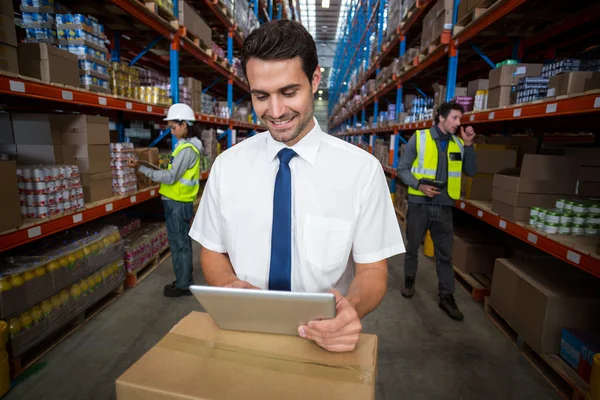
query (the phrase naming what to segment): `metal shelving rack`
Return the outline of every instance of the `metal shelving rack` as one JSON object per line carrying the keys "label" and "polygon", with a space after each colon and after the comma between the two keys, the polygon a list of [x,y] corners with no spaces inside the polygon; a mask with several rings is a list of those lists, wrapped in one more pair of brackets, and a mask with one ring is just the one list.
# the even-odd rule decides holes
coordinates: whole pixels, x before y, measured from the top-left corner
{"label": "metal shelving rack", "polygon": [[[215,85],[223,78],[227,79],[227,99],[230,113],[233,109],[234,87],[243,98],[249,94],[249,88],[246,82],[233,74],[233,70],[225,67],[191,41],[185,34],[185,26],[175,27],[146,8],[143,2],[135,0],[110,0],[110,2],[124,11],[137,22],[142,24],[159,36],[144,46],[140,46],[132,39],[113,32],[111,54],[113,60],[119,60],[121,52],[137,49],[137,53],[132,64],[140,60],[157,65],[168,65],[171,79],[171,95],[174,103],[178,102],[179,91],[180,61],[184,53],[186,57],[191,56],[195,63],[199,63],[213,75],[219,76],[209,87]],[[83,109],[92,112],[109,114],[118,118],[117,128],[120,134],[120,141],[124,140],[122,123],[124,115],[163,119],[169,107],[149,104],[111,95],[101,94],[73,87],[44,83],[34,79],[0,72],[0,95],[10,96],[11,100],[51,102],[61,104],[65,109],[79,112]],[[127,196],[117,196],[97,203],[87,204],[85,210],[49,218],[27,221],[20,228],[0,234],[0,251],[4,251],[106,215],[158,197],[158,185]],[[234,42],[240,48],[243,40],[233,19],[229,18],[223,10],[219,1],[199,0],[221,24],[220,28],[227,32],[227,52],[229,64],[231,67],[234,54]],[[233,146],[234,128],[247,129],[253,132],[262,128],[255,123],[251,123],[196,113],[196,119],[204,123],[225,128],[228,147]],[[277,14],[277,18],[287,17],[288,13],[283,0],[266,0],[269,8],[266,17],[271,18],[274,10]],[[159,57],[149,51],[161,40],[168,40],[170,49],[169,57]],[[150,145],[154,145],[161,139],[170,134],[167,129]],[[206,180],[209,172],[203,172],[201,179]],[[295,8],[291,5],[291,15],[295,15]],[[173,14],[177,15],[177,0]],[[257,12],[258,0],[253,9]]]}
{"label": "metal shelving rack", "polygon": [[[372,114],[377,121],[379,100],[392,97],[396,88],[396,111],[401,113],[403,88],[413,88],[422,93],[413,82],[423,77],[427,80],[441,80],[445,79],[447,83],[446,100],[452,100],[459,73],[464,77],[490,70],[490,59],[498,61],[511,57],[522,60],[530,48],[533,54],[549,59],[555,58],[557,48],[577,42],[578,38],[568,37],[563,40],[560,36],[600,19],[600,3],[587,3],[555,25],[548,26],[535,33],[500,46],[489,58],[472,44],[488,29],[514,14],[528,15],[522,8],[535,6],[535,0],[499,0],[491,4],[486,12],[453,35],[448,31],[442,32],[439,46],[424,57],[417,57],[412,68],[392,77],[391,81],[379,87],[369,96],[342,115],[342,109],[367,81],[375,77],[383,63],[395,53],[403,57],[407,42],[435,1],[431,0],[417,0],[411,15],[396,29],[396,33],[387,44],[382,44],[380,30],[383,25],[372,26],[366,12],[360,9],[365,0],[354,0],[351,4],[357,11],[350,14],[336,53],[336,65],[341,65],[337,74],[332,76],[330,92],[330,133],[356,145],[367,142],[372,153],[377,135],[389,135],[390,157],[389,165],[383,165],[384,172],[391,177],[391,193],[395,192],[396,174],[400,144],[417,129],[428,128],[435,122],[431,119],[409,123],[397,123],[375,128],[365,128],[367,110],[372,109]],[[600,256],[595,253],[595,247],[562,241],[554,235],[543,234],[524,224],[513,222],[499,216],[491,211],[486,203],[464,200],[458,200],[456,207],[540,249],[595,276],[600,278]],[[526,120],[544,121],[550,118],[556,119],[576,115],[582,117],[597,115],[600,110],[600,89],[584,93],[559,97],[494,109],[465,113],[466,123],[479,125],[516,123]],[[369,53],[356,50],[365,49],[363,41],[365,36],[376,34],[375,44],[381,51],[354,88],[348,89],[347,78]],[[463,66],[459,61],[459,48],[475,53],[483,59],[480,64],[473,61]],[[565,138],[571,143],[594,143],[594,136],[579,138]],[[371,8],[381,21],[386,6],[382,0],[377,9]],[[599,31],[577,32],[578,37],[588,39]],[[460,0],[454,0],[453,30],[456,23],[456,16]],[[342,95],[347,95],[347,103],[336,104]],[[367,29],[364,36],[357,36],[355,30]],[[366,2],[371,7],[374,2]]]}

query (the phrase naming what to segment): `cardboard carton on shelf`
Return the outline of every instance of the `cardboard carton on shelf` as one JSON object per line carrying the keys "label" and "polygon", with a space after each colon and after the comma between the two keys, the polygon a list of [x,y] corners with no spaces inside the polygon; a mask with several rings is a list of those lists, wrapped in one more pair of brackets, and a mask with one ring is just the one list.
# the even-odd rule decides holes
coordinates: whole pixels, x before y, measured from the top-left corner
{"label": "cardboard carton on shelf", "polygon": [[488,95],[488,102],[487,104],[489,109],[492,109],[504,107],[511,105],[511,100],[513,97],[516,101],[516,97],[512,94],[517,92],[515,86],[500,86],[490,89]]}
{"label": "cardboard carton on shelf", "polygon": [[591,89],[586,89],[586,85],[588,81],[594,82],[600,79],[600,72],[571,72],[564,74],[560,88],[560,94],[556,95],[568,95],[582,93]]}
{"label": "cardboard carton on shelf", "polygon": [[515,146],[497,145],[483,143],[474,145],[476,155],[477,173],[490,174],[497,173],[508,168],[513,168],[517,166],[517,149]]}
{"label": "cardboard carton on shelf", "polygon": [[9,15],[0,14],[0,43],[2,43],[15,47],[18,45],[14,20],[14,16],[7,16]]}
{"label": "cardboard carton on shelf", "polygon": [[55,130],[61,132],[62,144],[87,145],[108,145],[110,142],[109,127],[109,121],[107,117],[102,117],[86,115],[53,115],[50,119]]}
{"label": "cardboard carton on shelf", "polygon": [[516,65],[506,65],[493,69],[489,73],[489,88],[491,89],[502,86],[512,86],[517,85],[520,78],[541,76],[543,64],[518,64]]}
{"label": "cardboard carton on shelf", "polygon": [[493,174],[477,174],[473,177],[469,177],[463,174],[462,181],[461,181],[464,187],[462,191],[462,195],[465,199],[483,201],[492,201],[493,181]]}
{"label": "cardboard carton on shelf", "polygon": [[475,98],[477,91],[482,90],[488,90],[489,88],[489,79],[476,79],[478,80],[471,81],[468,83],[467,90],[467,96]]}
{"label": "cardboard carton on shelf", "polygon": [[58,83],[78,87],[80,86],[78,56],[67,51],[44,43],[20,43],[18,48],[19,58],[19,69],[21,74],[38,79],[47,83]]}
{"label": "cardboard carton on shelf", "polygon": [[0,1],[0,14],[14,18],[14,10],[13,6],[12,1]]}
{"label": "cardboard carton on shelf", "polygon": [[111,170],[106,172],[96,173],[95,174],[83,173],[81,175],[81,182],[83,187],[84,199],[85,203],[92,203],[109,198],[113,196],[112,189],[112,174]]}
{"label": "cardboard carton on shelf", "polygon": [[22,222],[20,206],[19,193],[17,184],[16,161],[0,161],[0,185],[2,188],[2,196],[0,196],[0,232],[2,232],[19,227]]}
{"label": "cardboard carton on shelf", "polygon": [[61,133],[52,122],[51,116],[47,114],[18,114],[16,113],[11,115],[15,141],[16,144],[31,145],[62,145],[62,140]]}
{"label": "cardboard carton on shelf", "polygon": [[492,211],[497,214],[508,219],[515,221],[528,221],[530,217],[530,207],[519,207],[508,204],[492,198]]}
{"label": "cardboard carton on shelf", "polygon": [[78,165],[80,172],[92,174],[110,171],[110,150],[109,145],[62,145],[64,160],[66,163]]}
{"label": "cardboard carton on shelf", "polygon": [[493,273],[496,258],[500,258],[505,256],[506,251],[504,247],[481,238],[467,232],[456,230],[454,234],[454,241],[452,253],[452,260],[455,267],[466,273],[474,273],[489,274]]}
{"label": "cardboard carton on shelf", "polygon": [[17,48],[6,44],[0,43],[0,70],[15,74],[19,74],[18,55]]}
{"label": "cardboard carton on shelf", "polygon": [[42,145],[18,144],[16,147],[16,155],[17,161],[21,164],[60,164],[64,161],[64,157],[61,145]]}
{"label": "cardboard carton on shelf", "polygon": [[497,135],[485,137],[485,142],[489,144],[505,145],[510,146],[515,146],[518,148],[517,167],[522,165],[523,157],[524,159],[525,154],[536,154],[539,142],[537,138],[532,136],[514,135],[509,136]]}
{"label": "cardboard carton on shelf", "polygon": [[9,113],[4,112],[0,114],[0,144],[15,144],[11,118]]}
{"label": "cardboard carton on shelf", "polygon": [[193,312],[182,320],[156,345],[116,380],[116,395],[121,400],[160,398],[164,400],[186,399],[243,398],[248,400],[259,399],[273,399],[342,398],[348,400],[374,399],[377,364],[377,336],[361,334],[356,350],[348,353],[330,353],[310,341],[294,336],[263,334],[220,330],[207,313]]}

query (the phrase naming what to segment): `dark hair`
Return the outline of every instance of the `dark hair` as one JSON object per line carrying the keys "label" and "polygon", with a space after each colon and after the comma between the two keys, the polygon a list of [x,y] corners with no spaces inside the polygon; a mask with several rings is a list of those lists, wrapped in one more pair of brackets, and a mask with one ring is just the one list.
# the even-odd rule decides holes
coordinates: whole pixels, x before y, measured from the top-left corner
{"label": "dark hair", "polygon": [[179,120],[173,121],[179,125],[183,125],[181,124],[186,123],[187,127],[187,133],[186,138],[190,139],[194,137],[201,139],[201,135],[202,129],[199,123],[198,122],[181,120]]}
{"label": "dark hair", "polygon": [[455,102],[445,102],[438,107],[435,116],[435,122],[436,124],[440,122],[440,116],[446,119],[452,110],[456,110],[462,112],[460,113],[464,114],[464,107],[461,105]]}
{"label": "dark hair", "polygon": [[316,45],[310,33],[298,22],[287,20],[276,20],[264,24],[255,30],[244,40],[241,58],[242,67],[245,75],[246,73],[246,64],[252,57],[267,61],[292,59],[296,57],[300,58],[303,70],[312,84],[312,77],[318,65],[318,59]]}

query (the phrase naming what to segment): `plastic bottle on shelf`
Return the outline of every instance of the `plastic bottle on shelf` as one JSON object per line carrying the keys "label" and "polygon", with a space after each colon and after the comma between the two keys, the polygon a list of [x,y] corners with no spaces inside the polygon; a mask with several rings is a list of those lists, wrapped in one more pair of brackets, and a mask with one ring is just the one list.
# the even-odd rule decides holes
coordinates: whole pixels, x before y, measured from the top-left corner
{"label": "plastic bottle on shelf", "polygon": [[0,277],[0,292],[4,292],[9,290],[12,289],[12,286],[9,281],[8,278],[4,277]]}

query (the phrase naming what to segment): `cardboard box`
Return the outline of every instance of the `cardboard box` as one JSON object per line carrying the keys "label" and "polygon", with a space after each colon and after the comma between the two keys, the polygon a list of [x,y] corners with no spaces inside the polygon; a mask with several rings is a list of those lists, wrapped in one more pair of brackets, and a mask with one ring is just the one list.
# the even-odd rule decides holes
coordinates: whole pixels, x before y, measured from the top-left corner
{"label": "cardboard box", "polygon": [[600,74],[596,73],[597,74],[594,74],[592,78],[586,79],[584,87],[584,91],[588,91],[593,90],[600,89]]}
{"label": "cardboard box", "polygon": [[492,200],[493,182],[493,174],[478,174],[474,177],[463,176],[463,181],[465,185],[464,190],[464,197],[469,200],[490,201]]}
{"label": "cardboard box", "polygon": [[505,65],[499,68],[492,69],[489,74],[489,88],[491,89],[502,86],[513,86],[518,84],[518,80],[523,77],[530,77],[541,76],[543,64],[519,64],[517,65]]}
{"label": "cardboard box", "polygon": [[0,144],[15,144],[14,139],[12,123],[9,113],[4,112],[0,114]]}
{"label": "cardboard box", "polygon": [[600,328],[600,321],[597,317],[600,304],[600,294],[595,286],[595,282],[584,279],[570,279],[556,271],[552,272],[546,268],[535,268],[522,275],[517,287],[515,320],[513,326],[527,344],[540,353],[556,353],[560,352],[561,332],[562,328],[567,327],[578,329],[589,329]]}
{"label": "cardboard box", "polygon": [[507,204],[500,201],[492,199],[492,211],[497,214],[503,217],[513,221],[528,221],[530,214],[530,207],[518,207]]}
{"label": "cardboard box", "polygon": [[487,144],[494,144],[516,146],[518,147],[518,151],[517,166],[521,166],[525,154],[536,154],[539,142],[537,138],[532,136],[525,136],[513,135],[509,136],[493,135],[485,138]]}
{"label": "cardboard box", "polygon": [[561,91],[563,80],[565,74],[561,74],[551,77],[548,86],[547,97],[554,97],[559,96],[561,95]]}
{"label": "cardboard box", "polygon": [[14,10],[13,6],[12,1],[4,0],[5,1],[0,1],[0,14],[15,18],[14,17]]}
{"label": "cardboard box", "polygon": [[47,83],[59,83],[76,87],[80,87],[78,56],[67,51],[44,43],[21,43],[19,46],[19,64],[20,74],[39,79]]}
{"label": "cardboard box", "polygon": [[64,158],[61,145],[41,145],[20,144],[16,145],[17,161],[23,164],[63,164]]}
{"label": "cardboard box", "polygon": [[110,144],[109,125],[109,121],[107,117],[103,117],[84,115],[52,115],[51,120],[54,128],[61,132],[62,143],[66,144],[87,145],[97,145]]}
{"label": "cardboard box", "polygon": [[355,351],[348,353],[331,353],[300,337],[220,330],[206,313],[192,312],[182,320],[156,345],[116,380],[116,395],[119,400],[143,399],[147,400],[204,399],[284,399],[337,398],[347,400],[374,399],[377,364],[377,336],[362,334]]}
{"label": "cardboard box", "polygon": [[109,198],[113,196],[112,189],[112,174],[111,170],[106,172],[91,174],[81,174],[81,179],[84,195],[84,201],[87,203],[91,203]]}
{"label": "cardboard box", "polygon": [[12,114],[12,122],[15,141],[16,144],[33,145],[60,145],[62,142],[60,130],[53,129],[49,114]]}
{"label": "cardboard box", "polygon": [[524,261],[520,260],[498,258],[495,262],[489,301],[492,306],[509,324],[513,324],[515,320],[516,308],[516,298],[519,276],[523,270],[527,270],[531,268],[530,264]]}
{"label": "cardboard box", "polygon": [[504,107],[511,105],[511,93],[517,89],[515,87],[507,86],[500,86],[489,90],[488,97],[488,108],[491,109],[497,108]]}
{"label": "cardboard box", "polygon": [[2,232],[19,227],[22,223],[19,194],[17,183],[16,162],[14,161],[0,161],[0,185],[2,188],[2,196],[0,196],[0,232]]}
{"label": "cardboard box", "polygon": [[591,349],[600,349],[600,335],[597,333],[567,328],[563,328],[561,332],[560,357],[575,370],[577,370],[579,375],[587,381],[589,380],[589,374],[591,371],[591,363],[589,364],[590,368],[586,375],[586,361],[583,352],[585,352],[584,347]]}
{"label": "cardboard box", "polygon": [[586,182],[582,181],[577,183],[577,188],[576,192],[578,196],[583,197],[600,197],[600,182]]}
{"label": "cardboard box", "polygon": [[511,191],[494,186],[492,194],[492,199],[516,207],[546,207],[550,208],[554,207],[556,200],[561,199],[562,195],[541,194],[531,193],[522,193]]}
{"label": "cardboard box", "polygon": [[479,144],[475,144],[476,159],[477,169],[477,173],[492,174],[497,173],[508,168],[515,168],[517,164],[517,148],[504,145]]}
{"label": "cardboard box", "polygon": [[455,267],[466,273],[471,273],[492,274],[496,258],[501,258],[505,256],[505,250],[502,246],[488,242],[473,236],[459,231],[455,231],[453,248],[452,253],[452,262]]}
{"label": "cardboard box", "polygon": [[13,16],[8,16],[0,13],[0,42],[11,46],[16,47],[18,43],[17,39],[14,18]]}
{"label": "cardboard box", "polygon": [[561,82],[561,87],[560,94],[556,95],[568,95],[573,94],[582,93],[586,91],[586,82],[590,79],[594,81],[600,78],[600,72],[571,72],[565,73]]}
{"label": "cardboard box", "polygon": [[477,91],[482,90],[488,90],[489,88],[489,80],[487,79],[478,79],[468,83],[467,90],[467,96],[475,98]]}
{"label": "cardboard box", "polygon": [[213,43],[212,38],[212,31],[211,29],[196,11],[196,10],[183,0],[179,0],[178,5],[179,19],[180,23],[186,27],[191,32],[202,40],[206,46],[211,47]]}
{"label": "cardboard box", "polygon": [[85,173],[94,174],[102,172],[110,171],[110,150],[109,145],[62,145],[64,160],[66,163],[78,165],[81,173]]}
{"label": "cardboard box", "polygon": [[6,44],[0,43],[0,70],[16,74],[19,74],[18,55],[17,48]]}
{"label": "cardboard box", "polygon": [[578,181],[600,182],[600,166],[582,166],[579,170],[577,177]]}

